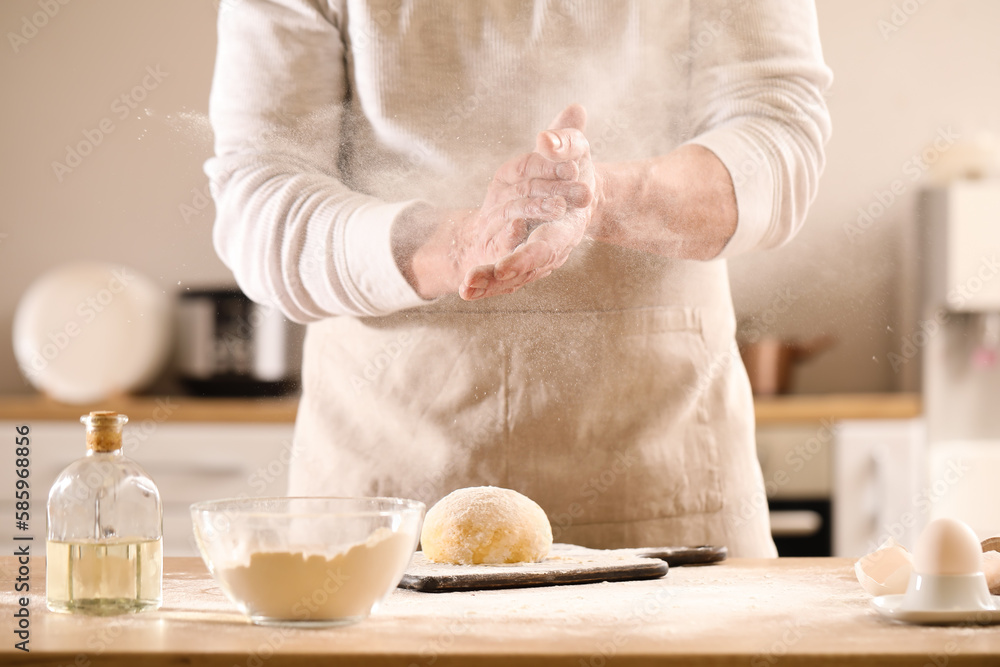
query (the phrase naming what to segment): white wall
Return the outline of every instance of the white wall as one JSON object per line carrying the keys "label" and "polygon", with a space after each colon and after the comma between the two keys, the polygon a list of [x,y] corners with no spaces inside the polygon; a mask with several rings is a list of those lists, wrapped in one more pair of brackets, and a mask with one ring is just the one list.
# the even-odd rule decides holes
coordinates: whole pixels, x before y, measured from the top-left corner
{"label": "white wall", "polygon": [[[0,221],[0,285],[0,393],[29,392],[16,367],[11,346],[11,322],[18,299],[33,279],[48,269],[74,259],[98,259],[128,264],[160,283],[168,294],[191,285],[233,280],[216,256],[211,243],[212,206],[185,221],[179,210],[207,183],[200,166],[211,150],[211,135],[177,116],[183,111],[206,111],[214,57],[216,8],[211,0],[171,0],[167,2],[116,0],[72,0],[60,8],[15,54],[8,33],[21,33],[24,18],[42,11],[37,0],[4,0],[0,5],[0,75],[4,92],[0,133],[3,157],[0,170],[4,204]],[[97,139],[102,119],[114,129],[60,182],[52,167],[53,161],[66,162],[66,145],[86,141],[85,130]],[[130,97],[146,97],[122,119],[122,94]],[[147,68],[160,69],[160,82],[147,74]]]}
{"label": "white wall", "polygon": [[[10,336],[12,314],[21,293],[43,271],[74,258],[96,258],[128,263],[159,282],[168,293],[191,285],[222,282],[231,278],[211,249],[211,205],[185,219],[179,207],[197,205],[196,191],[205,187],[200,165],[210,152],[210,134],[192,116],[206,112],[215,45],[214,28],[217,1],[209,0],[134,1],[127,0],[19,0],[0,2],[0,79],[3,83],[1,180],[4,204],[0,221],[0,393],[28,391],[14,364]],[[984,128],[1000,133],[1000,3],[984,0],[820,0],[819,11],[825,54],[836,76],[829,100],[835,125],[822,188],[805,230],[788,248],[732,262],[734,293],[740,314],[775,320],[774,331],[797,336],[829,331],[841,339],[836,349],[801,369],[797,389],[803,391],[875,391],[899,387],[902,376],[889,369],[886,354],[899,348],[904,306],[899,297],[912,281],[902,278],[904,241],[909,236],[915,187],[903,165],[948,126],[965,138]],[[903,179],[904,192],[854,245],[843,231],[880,191],[897,179]],[[114,128],[60,183],[51,162],[65,162],[66,145],[83,141],[105,118]],[[9,37],[41,10],[39,3],[60,8],[16,53]],[[159,83],[147,77],[146,98],[123,119],[115,100],[141,86],[149,66],[167,74]],[[891,21],[894,4],[918,9],[899,29],[883,38],[877,21]],[[781,298],[790,293],[792,302],[786,313]]]}
{"label": "white wall", "polygon": [[[839,347],[800,369],[796,390],[809,392],[824,391],[890,390],[900,387],[910,363],[893,372],[886,355],[901,350],[903,336],[911,336],[916,316],[903,312],[909,305],[899,297],[913,292],[917,257],[905,244],[914,237],[913,216],[918,183],[912,180],[913,164],[908,162],[948,127],[968,140],[984,129],[1000,134],[1000,40],[995,39],[1000,20],[1000,3],[989,0],[820,0],[818,9],[825,56],[836,77],[828,99],[835,129],[827,150],[828,161],[819,193],[804,230],[788,247],[732,262],[733,296],[741,313],[762,315],[773,309],[774,292],[788,288],[797,298],[787,314],[773,313],[779,333],[803,336],[826,331],[839,337]],[[900,181],[903,191],[853,244],[844,230],[858,222],[858,209],[877,203],[876,193],[889,189],[894,181]],[[879,22],[892,27],[893,6],[915,9],[898,30],[882,32]]]}

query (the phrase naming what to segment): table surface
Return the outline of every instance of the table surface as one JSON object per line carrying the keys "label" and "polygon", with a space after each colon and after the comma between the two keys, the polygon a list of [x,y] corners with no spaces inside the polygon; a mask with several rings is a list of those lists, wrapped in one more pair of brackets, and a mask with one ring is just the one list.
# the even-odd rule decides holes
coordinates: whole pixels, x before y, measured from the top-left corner
{"label": "table surface", "polygon": [[435,594],[397,590],[374,616],[354,626],[308,630],[249,625],[218,589],[199,559],[169,558],[165,561],[164,606],[160,611],[122,617],[100,618],[49,613],[44,606],[44,558],[30,559],[30,654],[16,650],[10,629],[17,603],[13,586],[18,565],[13,557],[0,557],[0,612],[4,626],[0,665],[173,665],[273,667],[335,661],[339,665],[437,667],[465,664],[513,667],[528,665],[592,666],[617,665],[842,665],[1000,665],[1000,626],[919,627],[892,623],[876,615],[855,579],[851,559],[820,558],[764,560],[734,559],[718,565],[675,568],[660,580],[525,589]]}

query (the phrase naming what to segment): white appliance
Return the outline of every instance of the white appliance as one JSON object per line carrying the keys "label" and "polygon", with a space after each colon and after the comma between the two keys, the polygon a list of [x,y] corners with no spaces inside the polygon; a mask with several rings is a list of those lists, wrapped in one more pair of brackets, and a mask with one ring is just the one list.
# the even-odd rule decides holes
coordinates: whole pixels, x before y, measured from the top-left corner
{"label": "white appliance", "polygon": [[952,516],[967,521],[982,538],[1000,534],[1000,404],[1000,208],[1000,180],[958,181],[949,186],[924,192],[919,207],[924,284],[922,316],[908,339],[911,347],[919,349],[922,357],[924,409],[927,423],[928,453],[926,461],[927,484],[933,499],[928,508],[931,517]]}

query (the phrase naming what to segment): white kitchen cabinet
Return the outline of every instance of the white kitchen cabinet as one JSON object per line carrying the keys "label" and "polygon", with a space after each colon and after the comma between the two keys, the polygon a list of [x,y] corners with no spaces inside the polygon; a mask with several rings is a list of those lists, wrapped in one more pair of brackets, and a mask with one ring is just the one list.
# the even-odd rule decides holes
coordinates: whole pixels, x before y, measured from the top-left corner
{"label": "white kitchen cabinet", "polygon": [[831,545],[830,509],[832,492],[831,461],[833,454],[833,423],[830,419],[810,422],[758,425],[756,433],[758,458],[761,466],[769,508],[771,530],[780,556],[830,555]]}
{"label": "white kitchen cabinet", "polygon": [[829,499],[832,491],[831,460],[833,453],[834,425],[831,420],[821,422],[758,426],[756,433],[758,458],[760,462],[768,498],[775,499]]}
{"label": "white kitchen cabinet", "polygon": [[[284,495],[292,444],[293,424],[205,423],[156,422],[150,418],[126,425],[123,438],[125,454],[142,465],[158,486],[164,505],[164,554],[168,556],[197,556],[189,513],[190,503],[223,497]],[[73,421],[0,421],[0,438],[5,433],[11,446],[6,449],[11,463],[3,465],[3,486],[0,490],[0,516],[5,529],[0,532],[4,553],[14,553],[14,535],[33,535],[32,555],[43,555],[46,535],[45,510],[49,488],[64,467],[86,453],[84,426]],[[14,464],[15,427],[23,424],[30,426],[31,466],[30,530],[25,534],[15,529]]]}
{"label": "white kitchen cabinet", "polygon": [[910,549],[928,518],[928,507],[923,499],[928,489],[926,482],[926,434],[923,419],[893,419],[889,420],[846,420],[838,422],[835,428],[835,444],[833,484],[833,529],[834,557],[858,557],[872,551],[891,536]]}
{"label": "white kitchen cabinet", "polygon": [[1000,247],[1000,186],[993,178],[976,181],[957,181],[945,188],[925,190],[922,206],[928,224],[926,243],[929,294],[925,295],[927,302],[937,307],[947,306],[951,311],[976,313],[1000,311],[1000,281],[994,280],[996,248]]}

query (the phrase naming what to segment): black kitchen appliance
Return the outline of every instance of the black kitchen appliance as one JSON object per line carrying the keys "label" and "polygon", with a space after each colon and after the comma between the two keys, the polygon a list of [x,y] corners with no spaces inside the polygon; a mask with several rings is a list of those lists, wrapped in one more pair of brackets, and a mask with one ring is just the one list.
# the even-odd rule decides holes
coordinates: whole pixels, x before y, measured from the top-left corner
{"label": "black kitchen appliance", "polygon": [[237,288],[187,290],[179,295],[179,336],[178,363],[179,379],[189,393],[204,396],[278,396],[291,393],[298,390],[303,327],[287,320],[277,308],[254,303]]}

